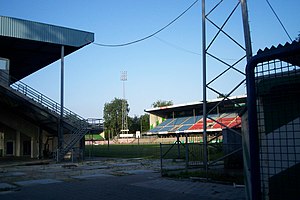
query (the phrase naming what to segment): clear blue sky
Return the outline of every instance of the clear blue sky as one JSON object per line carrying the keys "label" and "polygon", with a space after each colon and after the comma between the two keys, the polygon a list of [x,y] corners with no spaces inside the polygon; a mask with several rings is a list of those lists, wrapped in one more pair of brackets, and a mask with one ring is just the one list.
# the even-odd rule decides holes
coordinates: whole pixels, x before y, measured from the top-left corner
{"label": "clear blue sky", "polygon": [[[150,108],[152,103],[158,100],[171,100],[176,104],[198,101],[202,100],[202,56],[195,53],[201,54],[202,45],[201,12],[201,0],[196,5],[177,21],[159,34],[147,40],[127,47],[107,48],[91,44],[70,55],[65,58],[65,106],[85,118],[92,117],[102,118],[104,103],[112,101],[115,97],[122,98],[122,83],[120,79],[121,71],[126,70],[128,74],[128,80],[125,84],[126,90],[126,97],[130,106],[130,116],[144,114],[144,109]],[[0,15],[13,17],[78,29],[95,33],[95,42],[109,44],[119,44],[142,38],[158,30],[167,24],[192,4],[195,0],[91,0],[87,1],[71,0],[62,1],[58,0],[45,1],[37,0],[20,1],[16,0],[0,0]],[[259,49],[285,43],[289,40],[265,0],[251,0],[248,5],[253,54]],[[60,89],[60,62],[56,62],[22,80],[23,81],[51,98],[59,102]],[[292,38],[293,40],[299,34],[300,28],[300,0],[269,0]],[[229,44],[225,38],[220,36],[218,43],[212,46],[212,50],[230,63],[242,54]],[[235,35],[243,45],[242,21],[239,7],[238,11],[224,29]],[[239,75],[229,74],[214,86],[226,94],[238,79]],[[225,2],[223,6],[210,16],[220,25],[225,20],[224,16],[228,14],[228,7],[233,7]],[[208,58],[208,79],[219,73],[222,68]],[[208,25],[208,39],[212,37],[212,33],[216,31]],[[246,92],[242,87],[235,95],[242,95]],[[207,98],[216,98],[217,94],[209,93]],[[244,66],[240,66],[239,70],[244,71]]]}

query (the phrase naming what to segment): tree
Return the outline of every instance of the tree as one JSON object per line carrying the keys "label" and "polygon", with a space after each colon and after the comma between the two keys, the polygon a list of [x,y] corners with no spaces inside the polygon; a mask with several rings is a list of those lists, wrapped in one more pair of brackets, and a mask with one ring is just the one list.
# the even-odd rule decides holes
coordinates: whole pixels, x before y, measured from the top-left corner
{"label": "tree", "polygon": [[115,136],[119,133],[120,133],[122,126],[122,105],[123,101],[126,101],[125,103],[127,112],[126,112],[128,115],[129,111],[129,106],[127,101],[126,100],[116,98],[109,103],[105,103],[104,108],[104,113],[103,111],[104,117],[103,115],[104,123],[104,127],[106,136],[106,138],[109,131],[111,135],[109,136]]}
{"label": "tree", "polygon": [[150,129],[149,118],[149,114],[144,114],[139,117],[137,116],[132,117],[128,117],[128,122],[130,133],[136,133],[136,131],[139,131],[144,132],[149,130]]}
{"label": "tree", "polygon": [[133,133],[133,134],[140,130],[140,118],[135,115],[134,117],[128,117],[128,121],[129,133]]}
{"label": "tree", "polygon": [[219,98],[224,98],[229,94],[225,94],[221,93],[216,97]]}
{"label": "tree", "polygon": [[173,103],[170,99],[170,101],[160,100],[158,100],[152,104],[152,107],[156,108],[159,107],[169,106],[173,105]]}
{"label": "tree", "polygon": [[143,115],[140,116],[141,132],[143,132],[148,131],[150,128],[149,114],[145,114]]}
{"label": "tree", "polygon": [[295,41],[300,42],[300,32],[297,37],[296,36]]}

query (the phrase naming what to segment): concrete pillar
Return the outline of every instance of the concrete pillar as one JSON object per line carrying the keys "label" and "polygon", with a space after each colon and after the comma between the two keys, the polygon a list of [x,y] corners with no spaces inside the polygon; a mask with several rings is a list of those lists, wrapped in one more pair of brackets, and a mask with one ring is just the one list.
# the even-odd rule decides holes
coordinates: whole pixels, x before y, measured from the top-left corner
{"label": "concrete pillar", "polygon": [[31,158],[34,158],[34,151],[35,147],[34,149],[35,142],[34,137],[31,137]]}
{"label": "concrete pillar", "polygon": [[21,136],[20,138],[21,134],[20,131],[16,131],[16,135],[15,150],[15,156],[20,157],[21,155]]}
{"label": "concrete pillar", "polygon": [[39,127],[38,130],[38,159],[42,158],[43,154],[43,137],[42,132],[43,132],[42,128]]}
{"label": "concrete pillar", "polygon": [[4,146],[5,148],[4,141],[4,133],[2,132],[0,132],[0,157],[3,157],[4,155],[4,148],[5,150]]}

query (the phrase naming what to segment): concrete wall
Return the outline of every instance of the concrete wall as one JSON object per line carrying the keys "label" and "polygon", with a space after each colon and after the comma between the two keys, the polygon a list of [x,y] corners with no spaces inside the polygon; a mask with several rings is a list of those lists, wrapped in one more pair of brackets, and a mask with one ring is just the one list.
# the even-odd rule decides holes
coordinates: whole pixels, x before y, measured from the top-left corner
{"label": "concrete wall", "polygon": [[[225,155],[228,154],[229,154],[241,148],[242,146],[242,138],[241,134],[235,133],[238,132],[240,133],[242,131],[239,129],[233,129],[237,132],[235,132],[227,128],[222,130],[223,142],[223,151]],[[224,159],[224,167],[227,169],[242,169],[243,167],[243,156],[242,151],[239,151],[235,153]]]}
{"label": "concrete wall", "polygon": [[[0,156],[29,156],[32,158],[37,158],[42,156],[44,145],[47,140],[48,133],[42,130],[39,126],[32,123],[23,118],[17,114],[15,114],[9,110],[8,110],[1,106],[0,119]],[[51,145],[51,149],[53,148]]]}
{"label": "concrete wall", "polygon": [[150,115],[149,119],[150,121],[150,128],[153,128],[157,126],[157,121],[160,125],[160,122],[161,124],[163,119],[161,117],[151,114]]}

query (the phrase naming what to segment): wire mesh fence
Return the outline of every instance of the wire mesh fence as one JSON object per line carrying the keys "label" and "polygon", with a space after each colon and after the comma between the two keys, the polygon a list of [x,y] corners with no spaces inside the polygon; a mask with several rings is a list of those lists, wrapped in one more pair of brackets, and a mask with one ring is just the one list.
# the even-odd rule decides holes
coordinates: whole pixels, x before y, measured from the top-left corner
{"label": "wire mesh fence", "polygon": [[260,149],[259,153],[260,161],[260,168],[261,190],[263,198],[276,198],[280,197],[285,198],[285,193],[297,193],[297,189],[292,186],[298,182],[295,177],[300,174],[296,169],[300,169],[300,158],[300,106],[299,101],[300,71],[294,66],[288,63],[277,60],[273,60],[258,65],[256,69],[256,74],[257,82],[256,86],[257,102],[257,107],[258,129]]}
{"label": "wire mesh fence", "polygon": [[250,199],[299,199],[300,171],[300,106],[299,102],[300,94],[300,75],[299,58],[300,44],[295,42],[284,46],[273,47],[260,52],[252,60],[247,67],[248,116],[249,122],[249,161],[250,172],[245,179],[250,180],[247,189]]}
{"label": "wire mesh fence", "polygon": [[[160,144],[161,152],[161,171],[164,173],[168,173],[169,171],[182,170],[186,170],[198,168],[199,169],[203,169],[204,154],[204,150],[205,146],[203,143],[179,143],[175,144]],[[241,143],[226,144],[222,143],[212,143],[207,146],[209,168],[212,169],[243,169],[243,158],[241,148]]]}

